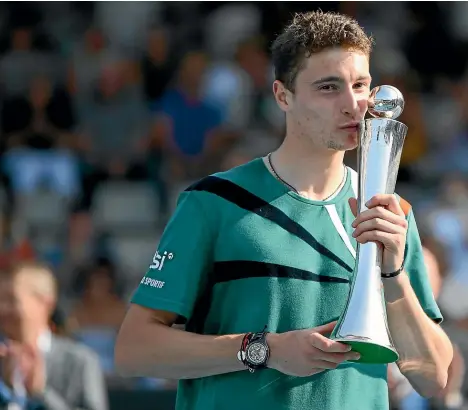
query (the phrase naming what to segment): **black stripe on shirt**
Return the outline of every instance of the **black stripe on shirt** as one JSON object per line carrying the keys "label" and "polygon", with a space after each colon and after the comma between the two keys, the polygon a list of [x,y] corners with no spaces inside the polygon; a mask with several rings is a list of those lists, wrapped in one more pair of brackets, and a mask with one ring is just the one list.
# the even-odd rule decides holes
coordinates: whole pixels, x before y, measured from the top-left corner
{"label": "black stripe on shirt", "polygon": [[239,260],[214,262],[213,277],[214,283],[219,283],[250,278],[270,277],[296,279],[307,281],[337,283],[349,283],[348,279],[344,278],[322,275],[301,269],[277,264],[254,261]]}
{"label": "black stripe on shirt", "polygon": [[353,272],[353,268],[346,263],[339,257],[317,241],[311,233],[298,223],[293,220],[282,211],[268,202],[236,184],[230,181],[214,176],[209,176],[197,182],[186,189],[186,191],[202,191],[209,192],[222,198],[246,210],[254,213],[278,225],[291,234],[299,238],[305,242],[315,250],[324,256],[330,259],[349,272]]}
{"label": "black stripe on shirt", "polygon": [[318,274],[301,269],[277,264],[254,261],[238,260],[228,261],[215,262],[212,269],[209,274],[208,284],[195,303],[195,307],[191,317],[186,324],[186,330],[193,332],[203,334],[205,322],[211,308],[213,288],[216,284],[249,278],[270,277],[285,278],[326,283],[340,283],[345,284],[349,283],[349,279]]}

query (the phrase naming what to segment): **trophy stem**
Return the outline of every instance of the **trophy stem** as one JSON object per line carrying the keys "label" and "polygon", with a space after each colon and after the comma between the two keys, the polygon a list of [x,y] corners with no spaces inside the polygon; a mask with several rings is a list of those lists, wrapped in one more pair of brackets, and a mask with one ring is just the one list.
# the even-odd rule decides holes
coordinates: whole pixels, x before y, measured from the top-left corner
{"label": "trophy stem", "polygon": [[[337,326],[337,331],[334,338],[335,340],[351,346],[353,351],[360,353],[361,357],[354,362],[365,363],[391,363],[397,361],[399,356],[393,345],[388,328],[382,287],[379,282],[381,277],[375,274],[375,270],[369,273],[369,266],[365,267],[358,264],[355,277],[351,291],[354,297],[350,299],[343,316]],[[379,253],[378,247],[374,244],[365,244],[377,249],[360,250],[360,253]],[[355,286],[363,281],[367,281],[367,286]]]}
{"label": "trophy stem", "polygon": [[361,357],[354,362],[365,363],[379,363],[383,364],[395,362],[399,356],[393,345],[388,328],[384,298],[380,275],[380,264],[367,263],[370,261],[375,261],[381,258],[382,250],[374,243],[369,243],[362,245],[358,245],[354,279],[351,288],[351,294],[344,312],[338,323],[332,336],[334,340],[350,345],[353,351],[360,353]]}

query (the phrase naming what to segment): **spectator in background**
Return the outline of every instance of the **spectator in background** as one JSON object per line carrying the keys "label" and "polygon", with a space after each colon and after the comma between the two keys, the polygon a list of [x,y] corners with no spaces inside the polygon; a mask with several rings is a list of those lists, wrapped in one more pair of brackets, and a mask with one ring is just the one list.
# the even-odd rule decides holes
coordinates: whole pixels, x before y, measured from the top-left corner
{"label": "spectator in background", "polygon": [[277,109],[272,109],[275,105],[271,95],[270,84],[273,71],[268,54],[265,49],[264,39],[259,36],[246,38],[238,44],[233,61],[215,61],[208,69],[204,84],[204,95],[206,100],[218,107],[224,121],[228,122],[231,127],[247,129],[253,126],[267,128],[278,125],[278,117],[282,117]]}
{"label": "spectator in background", "polygon": [[68,199],[74,199],[79,191],[79,174],[78,165],[72,149],[75,142],[72,132],[75,120],[71,102],[67,93],[59,88],[53,88],[49,79],[45,77],[37,77],[32,81],[29,93],[26,97],[13,97],[6,100],[1,109],[1,120],[2,130],[5,135],[7,151],[3,159],[3,169],[10,183],[14,194],[25,195],[32,193],[44,185]]}
{"label": "spectator in background", "polygon": [[250,88],[249,92],[250,102],[249,106],[250,110],[247,126],[243,134],[244,137],[242,143],[251,153],[253,157],[263,155],[278,148],[284,138],[285,126],[285,116],[278,107],[271,92],[270,85],[273,81],[273,68],[266,50],[265,40],[261,37],[255,37],[246,40],[239,45],[236,55],[236,60],[240,67],[250,80]]}
{"label": "spectator in background", "polygon": [[252,119],[253,103],[252,99],[253,87],[252,81],[248,73],[239,65],[235,59],[230,59],[226,60],[215,60],[210,62],[204,75],[202,96],[206,102],[216,107],[220,114],[222,121],[232,128],[242,131],[249,127]]}
{"label": "spectator in background", "polygon": [[253,159],[253,156],[247,152],[240,149],[234,149],[228,153],[221,165],[220,171],[226,171],[235,167],[241,166],[241,165],[245,164]]}
{"label": "spectator in background", "polygon": [[27,25],[22,24],[12,29],[11,34],[9,47],[5,54],[0,58],[0,83],[3,95],[8,98],[21,96],[27,94],[29,86],[35,77],[39,75],[44,76],[55,76],[59,67],[52,54],[39,49],[35,43],[38,37],[34,29]]}
{"label": "spectator in background", "polygon": [[[249,94],[252,102],[250,123],[260,123],[263,125],[271,126],[269,115],[269,107],[267,103],[273,99],[271,96],[271,80],[273,71],[268,54],[267,55],[263,38],[259,37],[255,37],[242,42],[237,49],[236,60],[240,67],[249,76],[251,87]],[[274,114],[278,115],[277,110]]]}
{"label": "spectator in background", "polygon": [[145,175],[139,164],[145,155],[138,151],[142,139],[148,136],[149,113],[144,102],[143,96],[139,87],[129,82],[128,65],[125,61],[119,61],[108,65],[101,71],[95,90],[93,101],[82,108],[80,120],[80,130],[83,165],[83,196],[81,208],[88,209],[91,204],[93,194],[99,185],[103,182],[110,179],[140,179]]}
{"label": "spectator in background", "polygon": [[[453,343],[457,346],[457,350],[463,358],[464,362],[468,362],[468,272],[467,265],[468,259],[467,255],[468,245],[467,231],[468,223],[468,215],[466,206],[468,199],[468,190],[465,178],[460,175],[449,175],[441,181],[439,202],[434,203],[435,209],[429,216],[428,227],[444,248],[447,261],[447,273],[444,279],[439,299],[439,304],[445,317],[444,328]],[[463,382],[463,390],[468,392],[468,379]]]}
{"label": "spectator in background", "polygon": [[119,58],[119,54],[111,50],[101,30],[96,27],[89,27],[84,33],[82,40],[75,45],[68,67],[67,78],[67,85],[70,93],[75,99],[80,112],[82,107],[93,100],[96,82],[99,80],[103,67]]}
{"label": "spectator in background", "polygon": [[29,238],[22,233],[20,229],[14,229],[12,226],[12,220],[5,215],[0,215],[0,269],[7,269],[13,265],[24,262],[32,261],[36,259],[36,252]]}
{"label": "spectator in background", "polygon": [[195,179],[211,170],[217,170],[221,158],[232,143],[232,135],[222,128],[222,119],[218,110],[204,101],[202,97],[202,90],[203,80],[208,61],[205,53],[194,51],[185,55],[178,69],[176,85],[165,93],[161,99],[154,102],[153,111],[155,118],[155,128],[162,130],[149,141],[150,161],[169,161],[169,175],[177,180],[187,181]]}
{"label": "spectator in background", "polygon": [[[448,372],[448,378],[447,385],[440,397],[435,399],[439,407],[450,410],[466,409],[464,401],[463,383],[465,376],[465,362],[457,345],[454,343],[454,356]],[[442,270],[446,265],[443,249],[435,238],[423,237],[422,240],[425,260],[428,267],[428,274],[435,298],[438,299],[443,285],[445,276]]]}
{"label": "spectator in background", "polygon": [[[447,10],[441,2],[430,2],[426,3],[408,2],[406,4],[412,16],[412,29],[405,40],[403,49],[410,64],[417,71],[422,82],[423,91],[432,91],[440,78],[457,78],[461,76],[466,68],[466,56],[464,52],[464,44],[454,37],[450,31]],[[435,59],[430,57],[434,55],[443,55],[445,58]]]}
{"label": "spectator in background", "polygon": [[207,101],[217,107],[221,114],[223,123],[231,129],[238,132],[240,137],[236,144],[236,150],[247,151],[252,158],[274,150],[279,146],[284,134],[284,118],[272,96],[270,87],[273,70],[266,50],[264,40],[261,36],[247,37],[237,45],[233,62],[224,62],[215,61],[208,70],[204,83],[204,95]]}
{"label": "spectator in background", "polygon": [[[430,410],[432,404],[436,405],[436,409],[453,410],[459,410],[464,409],[463,384],[465,373],[465,363],[458,346],[454,345],[454,357],[448,371],[448,379],[447,384],[442,394],[433,400],[429,400],[422,397],[415,391],[404,376],[402,376],[397,366],[394,364],[389,365],[389,380],[390,398],[393,405],[400,410]],[[437,241],[431,236],[422,237],[423,249],[423,253],[431,286],[433,291],[434,296],[437,300],[443,285],[444,277],[443,269],[447,266],[444,257],[443,249]]]}
{"label": "spectator in background", "polygon": [[148,35],[146,51],[141,61],[140,68],[144,91],[146,99],[150,102],[160,99],[165,92],[173,77],[176,68],[173,53],[170,47],[168,32],[161,28],[151,30]]}
{"label": "spectator in background", "polygon": [[115,266],[108,260],[103,258],[97,260],[93,266],[80,272],[76,278],[75,289],[80,297],[72,307],[69,317],[69,322],[73,337],[94,350],[98,354],[102,367],[106,374],[112,374],[114,367],[114,348],[115,338],[126,311],[126,304],[119,295],[118,286],[118,281]]}
{"label": "spectator in background", "polygon": [[468,276],[467,263],[468,239],[467,235],[468,221],[468,214],[466,210],[466,204],[468,200],[468,190],[466,182],[461,175],[447,175],[442,181],[438,194],[438,201],[433,204],[434,209],[428,216],[428,227],[432,233],[444,247],[446,251],[447,267],[446,277],[440,296],[440,304],[444,312],[444,316],[452,320],[463,320],[468,317],[468,300],[454,295],[464,295],[468,290]]}
{"label": "spectator in background", "polygon": [[381,84],[391,84],[400,90],[404,97],[405,101],[405,106],[401,116],[397,119],[407,125],[410,130],[405,140],[404,148],[402,152],[398,177],[398,182],[415,182],[415,176],[411,166],[423,158],[428,152],[429,145],[425,125],[422,101],[416,78],[414,73],[408,71],[395,75],[387,75],[380,77]]}
{"label": "spectator in background", "polygon": [[49,322],[49,326],[52,334],[59,336],[66,337],[70,336],[69,330],[68,319],[65,311],[57,306],[54,310],[52,314]]}
{"label": "spectator in background", "polygon": [[108,409],[106,388],[102,372],[97,359],[93,353],[85,347],[71,341],[52,334],[49,325],[50,318],[56,304],[57,292],[55,279],[52,272],[46,267],[38,263],[27,263],[0,272],[0,331],[4,338],[0,353],[0,408],[4,409],[13,404],[25,404],[28,408],[54,410],[62,410],[79,408],[85,410],[104,410]]}

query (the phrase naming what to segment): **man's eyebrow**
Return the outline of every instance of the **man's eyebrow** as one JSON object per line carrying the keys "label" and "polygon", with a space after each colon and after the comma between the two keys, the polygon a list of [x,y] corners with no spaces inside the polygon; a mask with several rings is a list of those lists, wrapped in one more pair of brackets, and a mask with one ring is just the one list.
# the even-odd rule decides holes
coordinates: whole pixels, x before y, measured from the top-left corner
{"label": "man's eyebrow", "polygon": [[[311,85],[319,85],[324,83],[335,82],[343,83],[345,81],[343,78],[336,76],[327,76],[329,77],[324,77],[311,83],[313,84]],[[361,76],[355,81],[371,80],[370,76]]]}
{"label": "man's eyebrow", "polygon": [[318,85],[323,83],[334,82],[344,82],[344,79],[340,77],[334,76],[330,76],[328,77],[324,77],[317,80],[312,83],[314,85]]}

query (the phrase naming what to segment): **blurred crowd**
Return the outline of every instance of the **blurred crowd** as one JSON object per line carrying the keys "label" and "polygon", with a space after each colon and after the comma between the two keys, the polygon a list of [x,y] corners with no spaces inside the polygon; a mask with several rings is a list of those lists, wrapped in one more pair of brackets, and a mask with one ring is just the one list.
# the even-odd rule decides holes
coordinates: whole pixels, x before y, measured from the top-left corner
{"label": "blurred crowd", "polygon": [[[354,16],[377,41],[371,64],[373,84],[392,84],[401,90],[407,103],[400,119],[410,127],[401,164],[397,191],[413,205],[423,242],[441,266],[439,301],[445,317],[444,326],[458,347],[460,370],[468,357],[468,237],[468,131],[468,4],[463,2],[361,2],[238,2],[72,2],[26,3],[0,3],[0,225],[0,268],[20,260],[40,260],[52,265],[59,288],[58,307],[53,317],[56,329],[94,350],[109,381],[115,383],[113,372],[113,342],[131,292],[145,272],[179,191],[203,175],[233,167],[277,148],[284,134],[284,119],[274,102],[271,90],[273,74],[267,47],[293,12],[317,9],[340,11]],[[174,388],[169,381],[137,380],[131,386],[152,389]],[[461,372],[459,390],[468,394],[468,386]],[[346,159],[352,167],[356,160],[354,151]]]}

